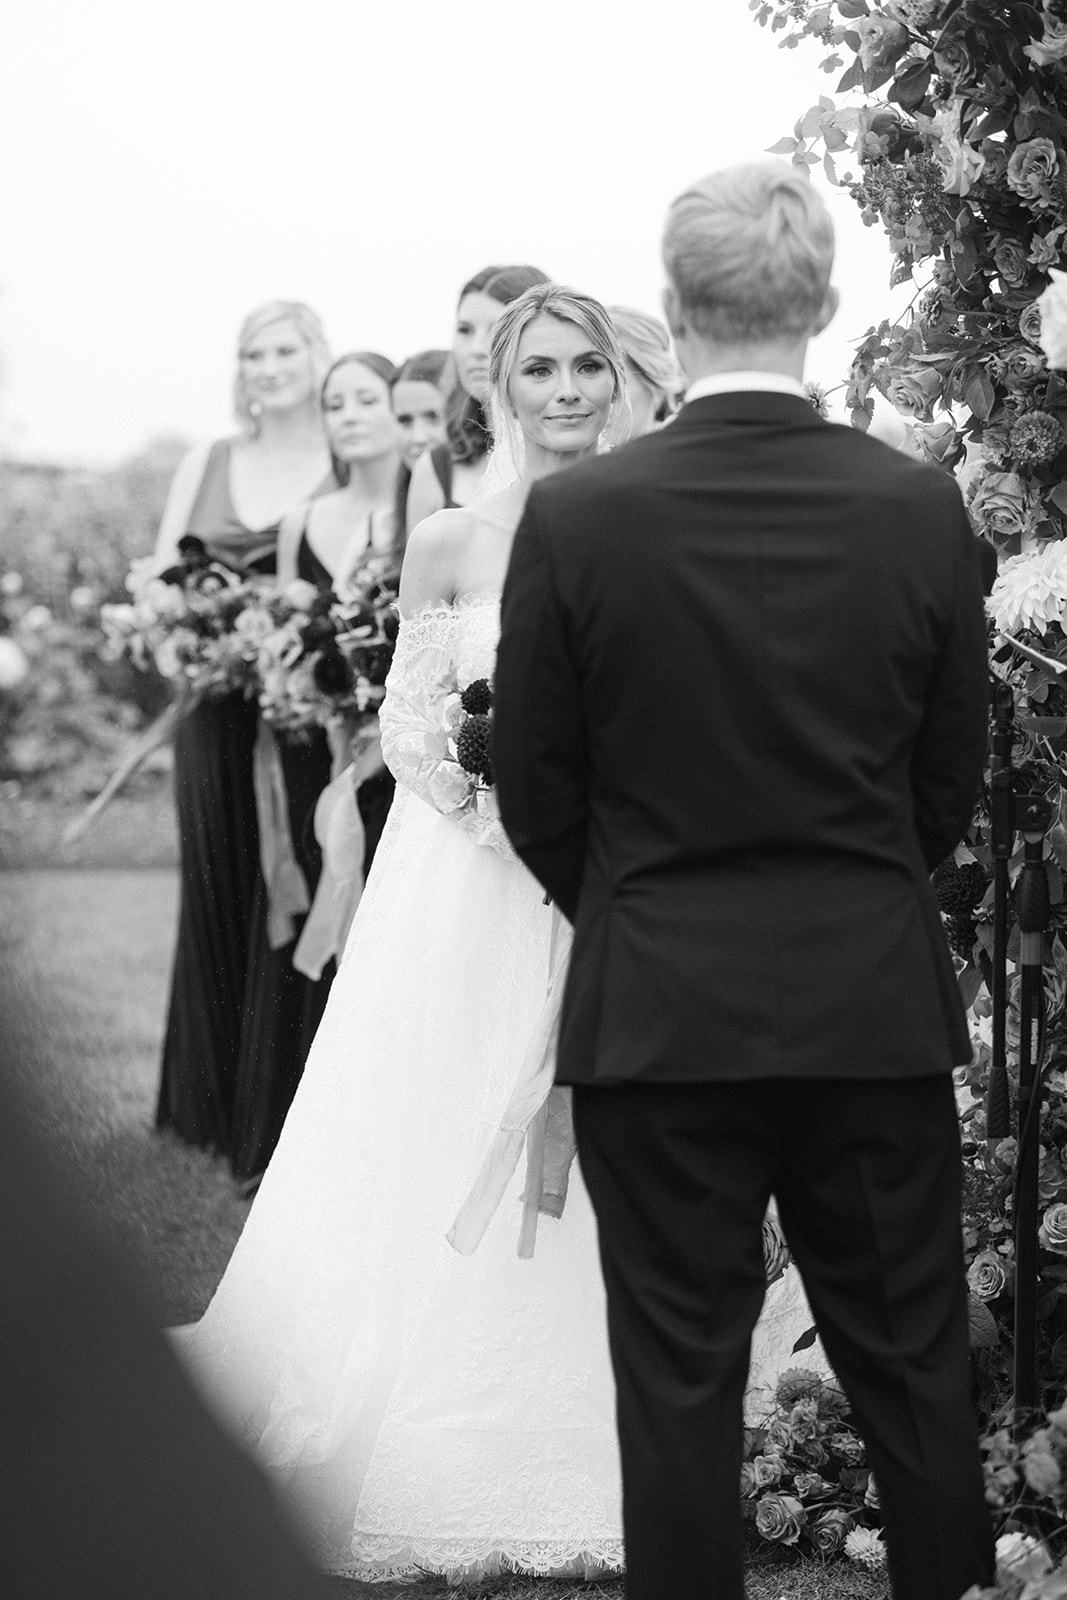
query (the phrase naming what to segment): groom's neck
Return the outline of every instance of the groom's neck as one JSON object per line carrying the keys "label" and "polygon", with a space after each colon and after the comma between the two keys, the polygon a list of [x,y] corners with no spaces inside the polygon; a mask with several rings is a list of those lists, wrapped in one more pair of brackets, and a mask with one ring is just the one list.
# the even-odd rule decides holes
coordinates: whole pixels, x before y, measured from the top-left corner
{"label": "groom's neck", "polygon": [[803,381],[807,339],[758,343],[716,344],[690,337],[679,344],[677,353],[689,386],[704,378],[728,372],[742,371],[772,373]]}

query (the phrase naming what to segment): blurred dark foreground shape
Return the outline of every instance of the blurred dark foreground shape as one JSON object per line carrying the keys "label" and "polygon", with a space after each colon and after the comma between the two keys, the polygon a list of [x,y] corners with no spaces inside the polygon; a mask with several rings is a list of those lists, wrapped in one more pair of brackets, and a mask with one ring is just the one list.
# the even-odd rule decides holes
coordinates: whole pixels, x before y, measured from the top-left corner
{"label": "blurred dark foreground shape", "polygon": [[121,1265],[79,1216],[78,1204],[11,1088],[13,1056],[19,1049],[19,1029],[0,991],[0,1573],[0,1590],[13,1600],[308,1600],[323,1592],[290,1524],[260,1472],[219,1429],[190,1386]]}

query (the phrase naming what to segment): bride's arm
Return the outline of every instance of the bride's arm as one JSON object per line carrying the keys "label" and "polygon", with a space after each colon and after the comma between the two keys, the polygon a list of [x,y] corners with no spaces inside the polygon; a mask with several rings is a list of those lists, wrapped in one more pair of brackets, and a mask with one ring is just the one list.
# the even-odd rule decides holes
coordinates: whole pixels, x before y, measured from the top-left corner
{"label": "bride's arm", "polygon": [[469,518],[465,512],[457,510],[438,511],[413,529],[406,545],[400,579],[399,602],[401,616],[406,617],[421,607],[431,603],[451,604],[456,599],[459,558],[465,546],[469,527]]}
{"label": "bride's arm", "polygon": [[380,715],[382,754],[398,782],[441,813],[451,813],[471,806],[475,784],[450,757],[443,702],[457,690],[454,649],[456,575],[468,520],[461,511],[442,511],[416,527],[406,549],[400,584],[400,628]]}

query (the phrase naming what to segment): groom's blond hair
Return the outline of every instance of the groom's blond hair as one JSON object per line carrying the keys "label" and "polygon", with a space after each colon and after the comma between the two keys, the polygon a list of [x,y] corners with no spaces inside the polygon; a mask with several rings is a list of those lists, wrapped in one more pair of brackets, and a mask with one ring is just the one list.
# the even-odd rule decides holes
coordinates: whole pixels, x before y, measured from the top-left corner
{"label": "groom's blond hair", "polygon": [[804,170],[773,159],[727,168],[709,174],[678,197],[669,210],[663,242],[663,258],[667,273],[696,331],[723,343],[758,342],[810,334],[826,301],[833,261],[834,233],[829,213]]}

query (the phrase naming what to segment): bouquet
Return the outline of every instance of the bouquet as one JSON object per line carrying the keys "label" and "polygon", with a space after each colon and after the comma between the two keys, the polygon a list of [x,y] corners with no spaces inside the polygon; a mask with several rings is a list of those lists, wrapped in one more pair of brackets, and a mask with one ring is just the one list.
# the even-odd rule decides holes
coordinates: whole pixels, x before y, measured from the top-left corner
{"label": "bouquet", "polygon": [[789,1369],[779,1378],[771,1411],[762,1426],[746,1430],[741,1482],[742,1513],[760,1539],[775,1544],[806,1547],[809,1553],[823,1558],[843,1553],[866,1566],[881,1566],[885,1552],[875,1526],[880,1521],[877,1494],[865,1456],[864,1447],[852,1421],[849,1403],[836,1381],[808,1369]]}
{"label": "bouquet", "polygon": [[472,809],[491,816],[496,814],[491,757],[492,689],[488,679],[479,677],[461,691],[454,691],[446,697],[443,712],[447,752],[431,781],[435,802],[442,812]]}
{"label": "bouquet", "polygon": [[380,705],[398,631],[396,574],[389,557],[374,557],[355,573],[344,598],[300,580],[263,603],[274,624],[262,637],[258,655],[259,699],[264,718],[277,728],[296,732],[330,723],[338,716],[358,718]]}
{"label": "bouquet", "polygon": [[197,698],[239,692],[249,696],[256,692],[258,650],[264,627],[262,594],[269,581],[261,577],[246,578],[209,558],[201,540],[186,535],[179,544],[180,561],[159,575],[153,571],[151,559],[134,563],[127,580],[132,602],[101,607],[101,619],[106,641],[105,650],[112,660],[125,658],[144,670],[153,664],[164,677],[175,681]]}

